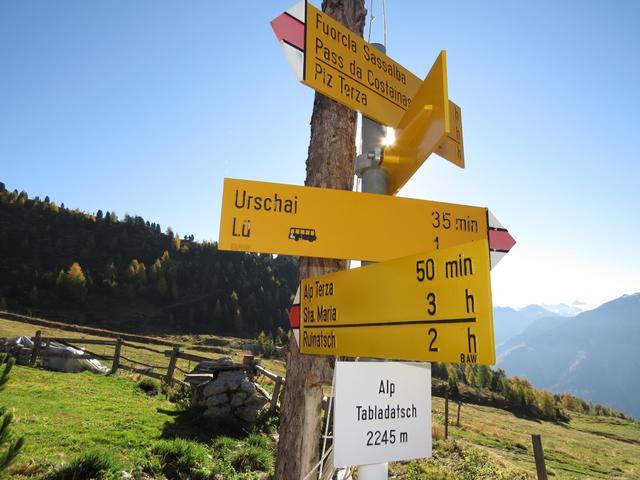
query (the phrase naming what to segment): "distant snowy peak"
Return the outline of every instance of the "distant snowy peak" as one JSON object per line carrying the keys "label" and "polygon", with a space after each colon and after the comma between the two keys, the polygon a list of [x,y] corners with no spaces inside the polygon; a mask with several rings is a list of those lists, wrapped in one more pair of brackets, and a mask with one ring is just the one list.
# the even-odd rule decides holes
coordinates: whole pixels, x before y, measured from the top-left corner
{"label": "distant snowy peak", "polygon": [[536,320],[540,318],[556,316],[558,314],[545,306],[532,304],[527,306],[517,309],[517,312],[522,315],[531,320]]}
{"label": "distant snowy peak", "polygon": [[633,294],[625,294],[621,297],[619,298],[625,298],[627,299],[632,298],[636,297],[635,298],[636,301],[640,301],[640,292],[637,292]]}
{"label": "distant snowy peak", "polygon": [[574,316],[586,311],[593,309],[595,307],[579,301],[575,301],[569,305],[563,303],[557,304],[542,304],[541,307],[548,311],[560,316],[564,316],[569,317]]}

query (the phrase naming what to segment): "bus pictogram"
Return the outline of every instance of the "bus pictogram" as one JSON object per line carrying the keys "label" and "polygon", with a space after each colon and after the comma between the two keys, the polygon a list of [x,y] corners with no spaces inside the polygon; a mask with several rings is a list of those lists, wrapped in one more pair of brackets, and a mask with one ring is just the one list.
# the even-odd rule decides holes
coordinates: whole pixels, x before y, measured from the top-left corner
{"label": "bus pictogram", "polygon": [[317,238],[315,229],[294,227],[291,227],[289,233],[289,239],[297,241],[301,240],[305,240],[310,242],[314,242]]}

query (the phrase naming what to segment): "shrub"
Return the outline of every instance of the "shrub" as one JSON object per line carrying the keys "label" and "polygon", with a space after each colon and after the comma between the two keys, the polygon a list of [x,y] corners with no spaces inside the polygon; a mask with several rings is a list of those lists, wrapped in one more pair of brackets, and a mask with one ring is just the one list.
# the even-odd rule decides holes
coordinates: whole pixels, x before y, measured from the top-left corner
{"label": "shrub", "polygon": [[254,434],[249,435],[245,441],[245,444],[249,446],[253,446],[267,450],[270,448],[270,444],[269,440],[266,436],[254,433]]}
{"label": "shrub", "polygon": [[48,480],[68,480],[105,479],[114,478],[119,469],[119,464],[109,452],[101,451],[89,451],[71,460],[68,465],[64,465],[59,468],[45,477]]}
{"label": "shrub", "polygon": [[436,424],[432,424],[432,438],[434,441],[437,440],[444,440],[444,428],[442,425]]}
{"label": "shrub", "polygon": [[212,450],[217,457],[223,457],[227,453],[237,449],[238,441],[230,437],[226,436],[218,436],[213,440],[212,445]]}
{"label": "shrub", "polygon": [[170,402],[175,403],[180,410],[186,410],[190,407],[192,395],[192,391],[190,385],[171,383],[162,383],[162,391]]}
{"label": "shrub", "polygon": [[275,434],[278,430],[280,421],[280,417],[278,413],[274,411],[270,411],[269,409],[263,409],[258,412],[258,416],[254,428],[254,432],[261,432],[267,434]]}
{"label": "shrub", "polygon": [[196,473],[200,475],[207,459],[207,448],[202,444],[177,438],[172,440],[165,440],[157,442],[151,449],[151,453],[158,457],[162,473],[170,480],[178,480]]}
{"label": "shrub", "polygon": [[235,454],[233,459],[232,464],[235,469],[240,471],[255,470],[267,472],[271,470],[273,466],[273,460],[272,453],[268,450],[259,446],[248,444],[246,444]]}
{"label": "shrub", "polygon": [[156,396],[160,391],[160,383],[154,379],[148,378],[144,378],[138,382],[139,388],[147,394],[151,396]]}
{"label": "shrub", "polygon": [[260,332],[256,339],[246,341],[243,346],[251,351],[255,355],[259,355],[265,358],[282,358],[282,352],[271,334],[265,334],[264,332]]}

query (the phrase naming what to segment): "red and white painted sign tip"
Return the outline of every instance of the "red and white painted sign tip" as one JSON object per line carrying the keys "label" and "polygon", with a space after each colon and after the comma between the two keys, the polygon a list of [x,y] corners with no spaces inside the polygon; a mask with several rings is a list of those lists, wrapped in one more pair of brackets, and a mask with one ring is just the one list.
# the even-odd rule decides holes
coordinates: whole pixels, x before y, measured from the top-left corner
{"label": "red and white painted sign tip", "polygon": [[272,28],[278,40],[282,47],[288,61],[295,73],[298,81],[302,81],[303,77],[305,40],[305,0],[302,0],[279,16],[274,19],[271,23]]}
{"label": "red and white painted sign tip", "polygon": [[494,268],[497,264],[511,249],[516,243],[515,239],[510,234],[490,211],[488,211],[488,237],[491,261],[491,268]]}
{"label": "red and white painted sign tip", "polygon": [[489,240],[490,250],[495,251],[507,253],[515,244],[516,242],[506,229],[489,229]]}
{"label": "red and white painted sign tip", "polygon": [[292,305],[290,310],[289,315],[290,324],[291,328],[299,328],[300,324],[300,305]]}
{"label": "red and white painted sign tip", "polygon": [[300,289],[299,286],[295,297],[289,312],[289,317],[290,325],[294,335],[297,344],[299,345],[299,339],[300,317]]}
{"label": "red and white painted sign tip", "polygon": [[304,23],[300,21],[286,12],[275,18],[271,23],[271,26],[279,42],[285,42],[297,48],[302,51],[304,51],[305,43]]}
{"label": "red and white painted sign tip", "polygon": [[289,316],[290,324],[291,328],[299,328],[300,324],[300,289],[299,286],[297,291],[289,312]]}

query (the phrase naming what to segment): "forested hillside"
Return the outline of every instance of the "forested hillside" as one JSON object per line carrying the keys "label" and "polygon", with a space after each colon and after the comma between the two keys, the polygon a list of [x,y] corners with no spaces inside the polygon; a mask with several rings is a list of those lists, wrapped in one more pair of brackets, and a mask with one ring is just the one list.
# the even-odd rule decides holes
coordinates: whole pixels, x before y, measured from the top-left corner
{"label": "forested hillside", "polygon": [[137,216],[126,215],[121,220],[112,212],[100,210],[92,214],[58,205],[47,197],[30,199],[26,192],[10,191],[0,181],[0,308],[126,331],[163,333],[210,333],[248,337],[261,331],[272,332],[288,326],[288,310],[297,282],[297,261],[290,257],[248,254],[218,251],[217,243],[195,242],[192,236],[180,236],[169,228],[163,233],[160,226]]}

